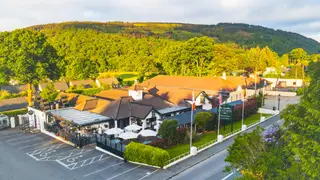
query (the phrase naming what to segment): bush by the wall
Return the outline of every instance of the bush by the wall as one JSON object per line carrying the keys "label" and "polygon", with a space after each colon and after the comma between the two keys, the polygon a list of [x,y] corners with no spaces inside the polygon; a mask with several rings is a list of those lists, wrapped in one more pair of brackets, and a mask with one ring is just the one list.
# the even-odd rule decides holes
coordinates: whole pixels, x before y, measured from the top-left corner
{"label": "bush by the wall", "polygon": [[[256,113],[258,109],[258,105],[257,100],[256,98],[252,98],[247,100],[244,105],[244,117],[247,117],[251,115]],[[234,121],[237,121],[242,119],[242,109],[243,105],[241,104],[237,104],[239,105],[234,106],[234,110],[233,115]]]}
{"label": "bush by the wall", "polygon": [[186,140],[187,132],[187,128],[185,127],[181,127],[176,129],[175,142],[175,143],[179,144],[177,143],[182,143]]}
{"label": "bush by the wall", "polygon": [[160,126],[158,134],[166,141],[168,146],[173,145],[175,142],[176,130],[178,126],[178,121],[176,120],[164,120],[162,124]]}
{"label": "bush by the wall", "polygon": [[170,158],[170,156],[168,152],[162,149],[143,144],[132,142],[130,144],[126,146],[126,149],[124,153],[124,158],[129,161],[137,162],[161,167],[165,166],[168,161]]}
{"label": "bush by the wall", "polygon": [[212,113],[208,112],[200,112],[195,115],[195,122],[198,128],[202,131],[207,130],[207,127],[210,121],[212,124],[213,122],[214,117]]}
{"label": "bush by the wall", "polygon": [[25,108],[21,109],[6,111],[0,112],[0,114],[2,114],[6,115],[10,117],[20,115],[26,114],[27,113],[27,109]]}

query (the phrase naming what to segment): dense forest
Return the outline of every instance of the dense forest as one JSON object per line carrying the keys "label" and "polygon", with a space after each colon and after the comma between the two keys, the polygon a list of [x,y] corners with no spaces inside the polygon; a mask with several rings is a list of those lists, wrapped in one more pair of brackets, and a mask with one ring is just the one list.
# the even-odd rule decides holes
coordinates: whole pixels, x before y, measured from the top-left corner
{"label": "dense forest", "polygon": [[105,33],[120,34],[123,36],[142,37],[147,37],[164,38],[178,40],[187,40],[194,37],[206,36],[214,38],[216,42],[225,43],[235,43],[239,45],[243,48],[249,48],[258,46],[261,47],[269,46],[272,50],[277,52],[280,55],[287,53],[293,49],[298,48],[302,48],[307,52],[312,54],[320,52],[320,44],[316,41],[298,34],[284,31],[271,29],[259,26],[244,24],[222,23],[215,25],[200,25],[192,24],[170,23],[135,23],[113,22],[102,23],[100,22],[68,22],[64,23],[42,25],[38,25],[27,28],[40,31],[50,36],[54,35],[62,30],[71,29],[90,29]]}
{"label": "dense forest", "polygon": [[[96,78],[99,73],[111,71],[115,72],[126,71],[134,71],[140,74],[152,73],[173,75],[196,76],[219,76],[224,72],[231,74],[244,70],[248,72],[258,71],[263,72],[266,67],[276,67],[278,72],[278,77],[281,70],[281,65],[295,67],[300,75],[304,66],[308,66],[309,62],[316,61],[320,58],[319,54],[308,54],[303,48],[298,48],[291,50],[288,54],[280,55],[267,46],[262,47],[244,48],[240,45],[233,43],[222,43],[215,39],[207,36],[194,37],[187,40],[179,41],[174,39],[149,36],[141,36],[113,33],[107,33],[101,30],[86,28],[64,28],[61,26],[51,25],[55,27],[49,28],[49,27],[36,30],[21,29],[10,32],[0,32],[0,84],[7,84],[11,80],[15,80],[21,83],[35,83],[48,80],[65,79],[66,81],[80,79]],[[161,24],[157,26],[168,28],[168,24]],[[116,32],[118,26],[113,26]],[[174,27],[179,25],[169,25]]]}

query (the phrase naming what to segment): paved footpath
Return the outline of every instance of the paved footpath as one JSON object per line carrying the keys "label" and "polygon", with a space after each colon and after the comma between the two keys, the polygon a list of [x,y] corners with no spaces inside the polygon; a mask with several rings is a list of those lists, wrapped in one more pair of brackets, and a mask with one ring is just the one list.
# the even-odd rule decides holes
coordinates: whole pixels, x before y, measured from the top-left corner
{"label": "paved footpath", "polygon": [[[164,180],[165,179],[179,179],[188,180],[188,179],[192,180],[196,179],[198,180],[211,178],[209,179],[214,179],[220,180],[228,174],[222,172],[226,164],[227,163],[220,163],[223,162],[227,152],[226,150],[229,146],[233,144],[235,137],[232,137],[200,153],[199,154],[179,163],[177,165],[165,170],[160,170],[153,174],[148,177],[148,179]],[[280,119],[280,115],[277,115],[258,125],[265,128],[275,123]],[[255,127],[249,129],[245,132],[250,132],[259,126],[255,126]],[[200,168],[196,168],[196,166],[201,163],[205,163]],[[217,157],[213,155],[219,154]],[[210,159],[210,162],[205,160]],[[193,172],[193,169],[198,169]]]}

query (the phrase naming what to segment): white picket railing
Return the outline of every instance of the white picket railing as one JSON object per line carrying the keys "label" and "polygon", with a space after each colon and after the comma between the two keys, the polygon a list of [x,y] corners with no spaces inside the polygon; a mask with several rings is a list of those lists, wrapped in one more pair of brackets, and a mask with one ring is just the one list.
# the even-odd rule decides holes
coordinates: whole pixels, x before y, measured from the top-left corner
{"label": "white picket railing", "polygon": [[209,142],[205,144],[201,145],[196,148],[198,148],[198,152],[199,151],[207,147],[208,146],[217,142],[217,139],[214,140]]}
{"label": "white picket railing", "polygon": [[180,155],[176,157],[171,159],[169,161],[168,160],[166,164],[169,164],[173,162],[186,156],[190,154],[190,152],[186,152],[186,153]]}

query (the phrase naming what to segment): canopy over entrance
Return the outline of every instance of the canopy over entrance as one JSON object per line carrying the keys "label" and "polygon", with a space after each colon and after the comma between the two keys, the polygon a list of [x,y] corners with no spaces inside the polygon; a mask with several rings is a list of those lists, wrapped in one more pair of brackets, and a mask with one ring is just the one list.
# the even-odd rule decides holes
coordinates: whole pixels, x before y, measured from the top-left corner
{"label": "canopy over entrance", "polygon": [[71,108],[64,108],[62,109],[50,110],[48,111],[53,117],[58,119],[61,120],[71,121],[74,124],[80,126],[84,126],[102,123],[105,122],[113,120],[110,117],[104,116],[86,111],[81,111]]}

